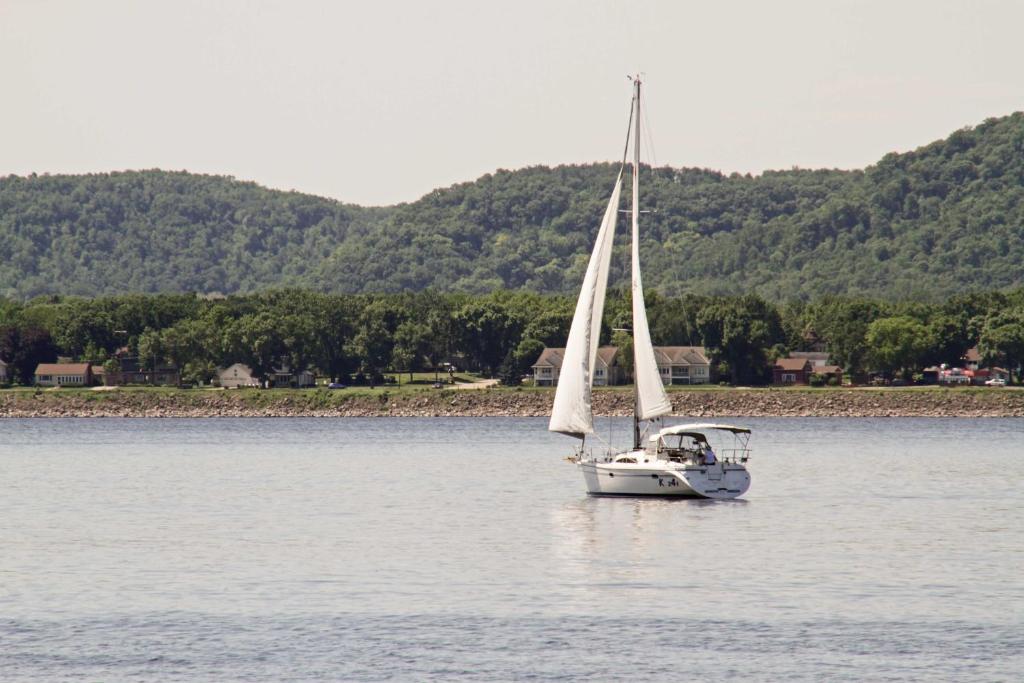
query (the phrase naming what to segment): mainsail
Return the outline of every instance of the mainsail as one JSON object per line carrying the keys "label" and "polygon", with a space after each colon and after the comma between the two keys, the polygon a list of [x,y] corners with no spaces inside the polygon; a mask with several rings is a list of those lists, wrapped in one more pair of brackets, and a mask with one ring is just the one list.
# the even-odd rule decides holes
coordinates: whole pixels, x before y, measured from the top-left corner
{"label": "mainsail", "polygon": [[635,80],[635,94],[634,101],[636,122],[634,148],[634,161],[632,171],[632,281],[631,285],[633,325],[634,368],[636,392],[636,418],[645,420],[668,414],[672,407],[667,397],[655,357],[646,314],[639,258],[639,179],[640,157],[640,78]]}
{"label": "mainsail", "polygon": [[585,276],[571,326],[559,377],[548,430],[582,438],[593,432],[592,395],[593,373],[597,355],[608,275],[622,182],[622,172],[620,171],[602,221]]}

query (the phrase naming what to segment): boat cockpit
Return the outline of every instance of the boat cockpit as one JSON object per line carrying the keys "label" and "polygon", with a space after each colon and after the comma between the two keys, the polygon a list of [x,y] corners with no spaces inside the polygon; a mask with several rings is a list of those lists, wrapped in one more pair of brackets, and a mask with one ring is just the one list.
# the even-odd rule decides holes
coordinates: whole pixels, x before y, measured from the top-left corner
{"label": "boat cockpit", "polygon": [[[667,427],[650,436],[646,451],[657,459],[692,465],[706,465],[718,460],[726,464],[744,463],[751,457],[748,445],[750,434],[749,428],[712,424],[694,424]],[[713,449],[704,432],[713,431],[719,433],[732,434],[733,440],[732,446],[723,444]]]}
{"label": "boat cockpit", "polygon": [[696,463],[702,462],[706,449],[710,448],[705,437],[697,433],[691,434],[678,434],[668,435],[660,439],[656,446],[656,452],[659,457],[673,462]]}

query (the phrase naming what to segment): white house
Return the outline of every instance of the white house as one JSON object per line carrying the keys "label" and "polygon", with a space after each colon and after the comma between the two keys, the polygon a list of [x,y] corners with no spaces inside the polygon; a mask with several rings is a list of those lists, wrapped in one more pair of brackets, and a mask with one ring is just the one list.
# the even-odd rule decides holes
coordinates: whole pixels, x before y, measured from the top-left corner
{"label": "white house", "polygon": [[259,381],[250,367],[242,363],[236,363],[226,368],[218,369],[217,374],[217,381],[220,386],[224,388],[259,387]]}

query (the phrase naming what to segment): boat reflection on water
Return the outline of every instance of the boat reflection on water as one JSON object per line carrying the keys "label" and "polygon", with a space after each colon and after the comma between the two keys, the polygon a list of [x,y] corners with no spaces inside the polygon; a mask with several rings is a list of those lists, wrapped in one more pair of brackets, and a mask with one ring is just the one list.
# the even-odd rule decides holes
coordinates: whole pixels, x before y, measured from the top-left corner
{"label": "boat reflection on water", "polygon": [[715,544],[729,543],[729,527],[737,515],[746,516],[750,502],[744,499],[721,501],[703,498],[624,498],[587,496],[566,504],[551,512],[551,550],[553,557],[552,570],[562,574],[563,585],[570,585],[582,596],[614,586],[640,590],[665,590],[674,586],[665,583],[665,566],[679,568],[678,581],[685,581],[692,571],[722,556],[721,550],[708,547]]}

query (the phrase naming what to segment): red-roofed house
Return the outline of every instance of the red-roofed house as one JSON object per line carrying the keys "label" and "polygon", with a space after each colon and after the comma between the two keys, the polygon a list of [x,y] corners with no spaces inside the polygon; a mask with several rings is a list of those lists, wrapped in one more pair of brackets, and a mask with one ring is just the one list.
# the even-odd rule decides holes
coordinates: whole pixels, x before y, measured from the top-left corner
{"label": "red-roofed house", "polygon": [[809,360],[815,369],[815,372],[819,372],[818,368],[829,365],[830,355],[827,351],[797,351],[788,353],[788,358],[800,359],[801,358]]}
{"label": "red-roofed house", "polygon": [[816,365],[812,367],[813,373],[821,375],[825,377],[827,382],[835,379],[836,384],[842,384],[844,373],[842,366],[832,365],[826,365],[818,366]]}
{"label": "red-roofed house", "polygon": [[967,349],[962,359],[965,368],[971,370],[978,370],[981,365],[982,358],[977,346]]}
{"label": "red-roofed house", "polygon": [[807,385],[813,368],[811,361],[806,358],[782,358],[777,360],[773,368],[773,384],[780,385]]}

